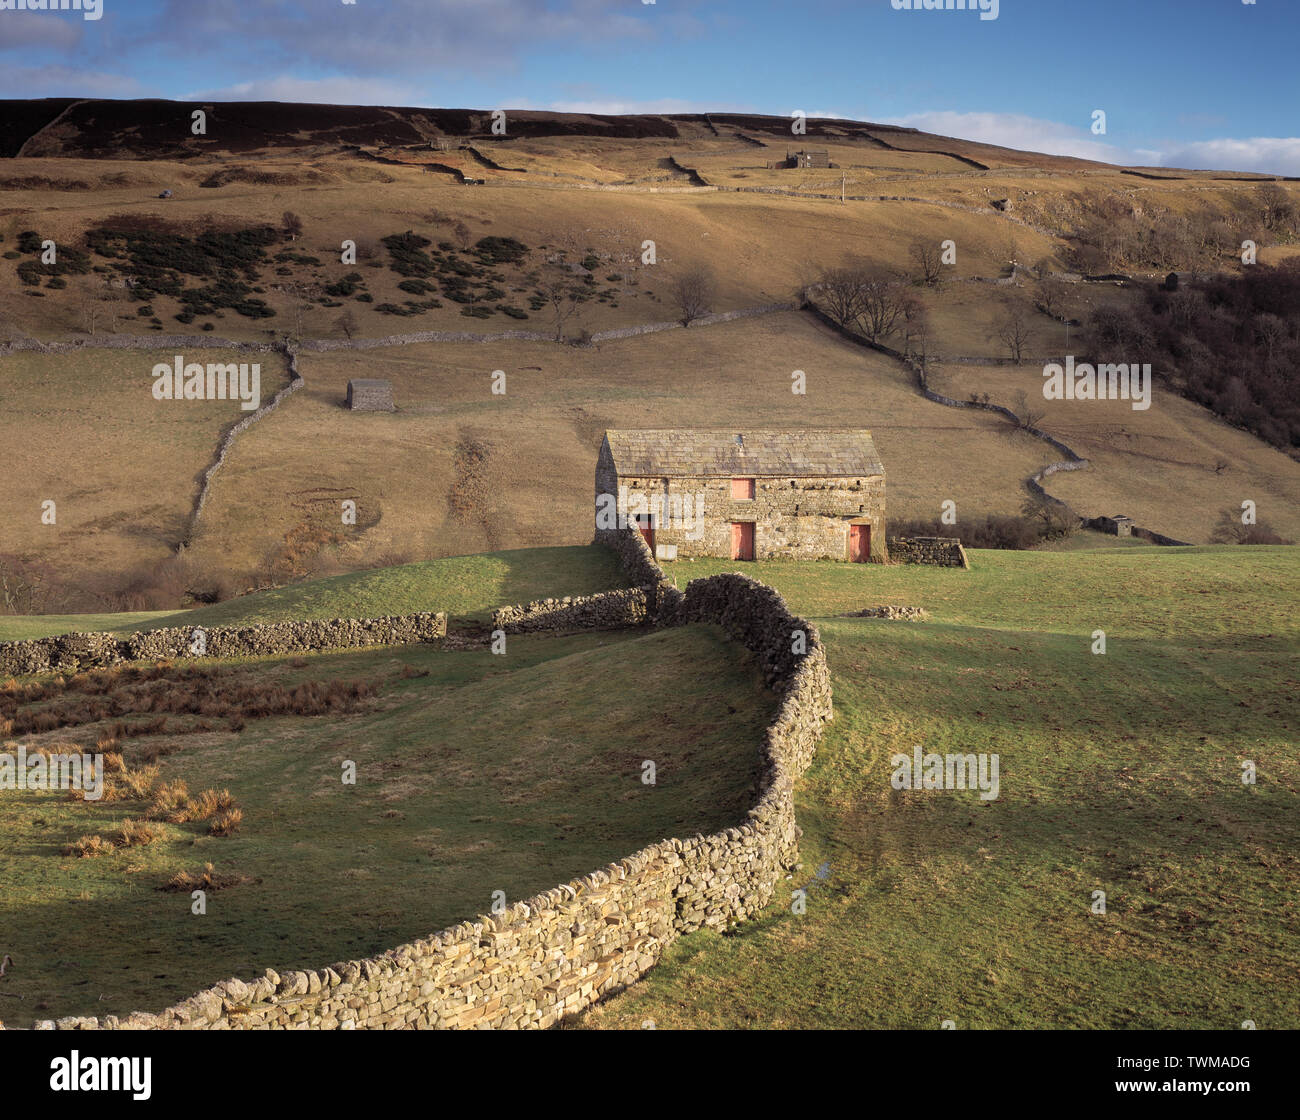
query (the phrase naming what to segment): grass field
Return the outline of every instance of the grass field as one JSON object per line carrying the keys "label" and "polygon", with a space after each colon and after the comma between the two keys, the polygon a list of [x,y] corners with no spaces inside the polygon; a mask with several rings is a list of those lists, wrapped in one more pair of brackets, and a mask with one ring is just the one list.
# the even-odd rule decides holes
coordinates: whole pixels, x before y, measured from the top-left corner
{"label": "grass field", "polygon": [[[974,552],[971,571],[757,563],[745,569],[781,589],[795,611],[816,616],[834,677],[836,718],[797,796],[803,866],[763,917],[726,937],[704,932],[680,940],[647,979],[583,1017],[587,1027],[779,1027],[938,1028],[948,1018],[959,1028],[1237,1028],[1249,1018],[1262,1029],[1296,1029],[1300,962],[1296,917],[1300,764],[1297,742],[1300,562],[1282,548],[1101,550],[1079,555]],[[1001,796],[981,802],[976,793],[894,791],[889,756],[920,744],[925,751],[999,754]],[[932,620],[915,624],[834,617],[844,611],[891,601],[925,606]],[[735,565],[698,562],[669,566],[679,581]],[[791,915],[789,889],[808,889],[807,915]],[[1258,785],[1242,785],[1242,760],[1258,766]],[[1089,652],[1096,628],[1107,631],[1106,655]],[[1090,913],[1095,890],[1106,891],[1106,915]]]}
{"label": "grass field", "polygon": [[[235,669],[262,684],[337,679],[378,681],[377,699],[351,716],[251,718],[244,730],[129,738],[123,754],[129,766],[145,746],[161,753],[162,778],[230,791],[245,815],[234,836],[214,839],[194,824],[161,825],[163,840],[91,858],[64,857],[59,847],[83,834],[112,835],[126,817],[139,820],[145,803],[73,802],[56,793],[10,792],[0,802],[0,947],[17,962],[6,977],[2,1017],[16,1023],[40,1017],[156,1010],[232,974],[253,975],[268,967],[312,967],[373,954],[490,910],[497,889],[511,902],[610,863],[657,839],[712,831],[740,819],[752,796],[762,731],[775,705],[750,657],[714,628],[694,627],[651,634],[511,638],[506,657],[416,647],[249,662]],[[205,916],[190,914],[190,895],[157,889],[179,871],[199,872],[211,861],[217,873],[251,880],[210,894]],[[657,785],[641,784],[641,762],[656,761]],[[341,783],[343,761],[356,762],[356,785]],[[46,743],[70,738],[66,731],[39,737]],[[76,731],[93,742],[92,724]]]}

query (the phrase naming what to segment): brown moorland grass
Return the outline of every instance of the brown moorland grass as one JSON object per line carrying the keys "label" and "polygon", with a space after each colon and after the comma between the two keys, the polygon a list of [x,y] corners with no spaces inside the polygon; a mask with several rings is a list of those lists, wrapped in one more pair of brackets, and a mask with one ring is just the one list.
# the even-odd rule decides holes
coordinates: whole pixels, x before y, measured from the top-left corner
{"label": "brown moorland grass", "polygon": [[[183,539],[203,471],[209,465],[222,430],[245,415],[237,401],[157,401],[152,396],[154,364],[172,361],[175,349],[164,352],[93,350],[64,355],[23,352],[4,357],[5,406],[0,422],[0,438],[5,446],[4,486],[0,488],[0,521],[13,529],[6,531],[3,550],[36,556],[65,578],[119,573],[166,558]],[[261,361],[264,400],[286,380],[280,356],[251,355],[217,350],[201,352],[203,362]],[[45,500],[55,501],[55,525],[41,521]],[[76,449],[73,455],[54,453],[57,448]]]}
{"label": "brown moorland grass", "polygon": [[[463,222],[474,236],[513,236],[530,246],[529,269],[562,246],[572,259],[594,253],[598,286],[618,288],[617,300],[586,304],[568,325],[569,334],[672,318],[671,278],[690,264],[707,264],[720,279],[714,307],[724,310],[784,299],[850,254],[910,275],[909,247],[918,238],[958,244],[958,277],[997,276],[1013,256],[1025,265],[1064,257],[1065,239],[1091,199],[1110,198],[1135,213],[1190,215],[1213,209],[1263,243],[1253,185],[1199,173],[1157,181],[1122,174],[1119,168],[844,122],[820,122],[802,145],[760,119],[720,117],[716,136],[702,121],[678,121],[679,139],[525,135],[482,147],[491,159],[532,172],[481,172],[500,186],[468,190],[415,167],[389,167],[318,149],[238,154],[247,174],[212,190],[197,185],[230,165],[203,150],[191,161],[128,161],[40,158],[15,159],[14,175],[85,180],[92,190],[18,189],[0,227],[8,242],[30,227],[74,245],[91,226],[118,216],[188,228],[281,223],[288,175],[305,233],[282,247],[322,263],[287,266],[293,278],[330,282],[359,271],[375,299],[303,309],[301,331],[310,337],[343,337],[335,320],[347,309],[362,337],[424,329],[551,329],[546,310],[523,320],[465,318],[456,304],[408,318],[379,315],[376,306],[405,300],[383,251],[352,266],[337,259],[342,238],[374,247],[384,235],[411,229],[438,242]],[[624,385],[637,385],[724,422],[741,380],[754,382],[783,343],[753,323],[710,344],[707,331],[685,332],[687,344],[652,335],[651,350],[608,344],[599,350],[601,393],[580,384],[597,373],[586,352],[546,345],[440,347],[360,356],[303,355],[309,386],[342,398],[338,372],[383,376],[406,364],[398,408],[440,414],[446,422],[433,433],[420,425],[397,440],[408,460],[422,450],[426,461],[392,476],[372,460],[315,486],[314,464],[299,472],[303,447],[260,463],[270,473],[226,487],[223,532],[237,522],[236,564],[244,576],[286,550],[299,571],[337,531],[338,501],[358,501],[361,543],[331,549],[344,569],[397,550],[415,558],[481,551],[521,530],[540,543],[582,539],[593,432],[606,424],[686,423],[663,407],[624,410]],[[66,355],[14,354],[0,441],[30,449],[0,503],[11,549],[49,564],[79,586],[164,559],[175,542],[221,424],[199,423],[207,404],[173,409],[146,396],[148,369],[172,353],[85,352]],[[443,507],[455,478],[447,449],[466,439],[515,443],[497,424],[531,390],[490,401],[478,393],[494,369],[506,369],[515,384],[539,364],[579,442],[545,412],[522,436],[537,436],[528,463],[552,440],[557,450],[525,479],[489,459],[482,483],[507,487],[465,518],[450,518]],[[935,496],[962,500],[943,464],[996,462],[1017,469],[974,496],[977,503],[1013,509],[1029,448],[991,456],[980,438],[955,448],[918,435],[904,451],[885,455],[895,508],[907,517],[933,514]],[[931,200],[850,202],[764,193],[577,190],[580,179],[662,182],[667,157],[744,183],[806,194],[832,189],[846,175],[865,192]],[[1001,353],[988,321],[1004,290],[964,284],[931,301],[935,346],[940,353]],[[18,294],[3,309],[14,333],[61,339],[81,332],[77,285],[32,299]],[[213,320],[218,334],[265,343],[297,328],[299,316],[278,272],[268,269],[259,288],[278,316],[256,322],[231,313]],[[892,422],[880,384],[865,398],[843,391],[835,412],[880,430]],[[789,146],[827,147],[842,168],[811,173],[765,170]],[[73,440],[101,469],[76,478],[39,450],[57,440]],[[401,414],[354,420],[339,447],[360,459],[373,430],[410,418]],[[48,528],[29,514],[48,494],[62,495],[56,550]],[[1061,328],[1039,316],[1030,348],[1054,350]],[[522,305],[531,282],[513,272],[503,302]],[[154,311],[173,332],[175,300],[160,296]],[[809,409],[768,411],[766,422],[794,423]],[[790,355],[785,373],[818,362],[813,350]],[[147,321],[130,314],[117,330],[148,335]],[[927,148],[967,156],[990,166],[982,172]],[[210,542],[202,557],[215,572],[226,559]],[[656,243],[657,264],[640,261],[645,239]],[[1115,294],[1090,286],[1081,299],[1108,300]],[[153,186],[176,188],[177,197],[160,203]],[[910,475],[938,459],[935,479]],[[918,434],[946,423],[925,418],[913,428]],[[520,522],[521,490],[535,511]],[[763,140],[762,148],[737,140],[737,131]],[[1269,244],[1265,260],[1293,248]],[[1124,496],[1141,487],[1125,473]],[[1005,216],[988,208],[1008,199]]]}
{"label": "brown moorland grass", "polygon": [[1046,482],[1048,491],[1085,516],[1125,514],[1143,526],[1194,544],[1208,543],[1223,509],[1240,510],[1243,499],[1255,501],[1258,516],[1287,538],[1300,538],[1300,463],[1188,400],[1155,385],[1150,409],[1134,410],[1129,401],[1047,401],[1042,398],[1042,363],[1011,366],[942,365],[935,367],[933,383],[939,391],[961,400],[977,389],[989,393],[990,401],[1014,408],[1021,391],[1042,416],[1039,426],[1091,462],[1091,470],[1057,473]]}
{"label": "brown moorland grass", "polygon": [[[974,510],[1015,513],[1024,498],[1020,482],[1056,455],[991,416],[947,409],[922,400],[905,368],[890,359],[847,344],[803,313],[789,312],[756,319],[628,339],[587,350],[560,350],[541,344],[409,346],[356,355],[333,353],[304,356],[309,385],[239,442],[216,482],[193,553],[200,557],[221,555],[229,564],[255,564],[297,520],[291,501],[268,507],[253,481],[274,469],[312,484],[383,496],[383,516],[352,555],[386,551],[402,540],[419,552],[467,553],[490,547],[489,531],[503,547],[581,543],[590,539],[592,470],[600,440],[606,427],[711,427],[716,426],[869,427],[887,468],[890,516],[932,516],[949,497]],[[455,518],[450,501],[457,483],[456,443],[469,434],[488,449],[479,473],[491,501],[478,522]],[[401,407],[398,413],[357,416],[339,407],[349,376],[390,378]],[[506,396],[489,392],[493,367],[507,371]],[[791,394],[791,372],[807,372],[807,395]]]}

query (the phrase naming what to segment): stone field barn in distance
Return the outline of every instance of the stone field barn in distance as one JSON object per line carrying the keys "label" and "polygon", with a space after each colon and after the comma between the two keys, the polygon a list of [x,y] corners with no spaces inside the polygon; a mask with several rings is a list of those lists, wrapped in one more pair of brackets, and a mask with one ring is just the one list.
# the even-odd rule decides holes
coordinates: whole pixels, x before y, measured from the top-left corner
{"label": "stone field barn in distance", "polygon": [[350,379],[347,386],[346,406],[349,410],[360,411],[396,411],[391,382],[387,380],[377,379]]}
{"label": "stone field barn in distance", "polygon": [[658,558],[718,557],[739,560],[795,559],[885,562],[885,475],[868,430],[607,430],[600,449],[595,475],[596,541],[609,540],[617,530],[616,517],[638,526]]}

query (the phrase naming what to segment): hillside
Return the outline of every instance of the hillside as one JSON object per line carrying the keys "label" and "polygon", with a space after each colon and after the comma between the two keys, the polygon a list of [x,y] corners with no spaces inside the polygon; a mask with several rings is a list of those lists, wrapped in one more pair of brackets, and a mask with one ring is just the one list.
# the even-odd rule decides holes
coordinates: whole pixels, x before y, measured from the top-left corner
{"label": "hillside", "polygon": [[[1241,175],[1139,170],[1001,149],[869,122],[813,119],[797,138],[784,118],[728,114],[616,117],[518,112],[500,138],[485,111],[229,103],[210,107],[207,136],[190,135],[188,106],[167,102],[8,102],[11,157],[0,163],[0,338],[6,337],[0,432],[9,484],[0,495],[5,561],[43,589],[11,611],[162,610],[305,577],[492,550],[588,544],[593,456],[605,426],[861,426],[873,430],[889,474],[889,517],[927,520],[951,499],[963,520],[1020,511],[1027,479],[1059,454],[994,417],[926,402],[901,362],[853,346],[804,312],[770,310],[805,298],[827,270],[855,260],[908,282],[927,319],[935,389],[1014,406],[1019,391],[1035,398],[1042,362],[1065,349],[1064,325],[1038,310],[1040,276],[1064,278],[1072,350],[1093,351],[1088,316],[1101,307],[1126,313],[1143,298],[1135,287],[1079,279],[1079,260],[1149,278],[1173,268],[1241,270],[1235,246],[1248,234],[1267,264],[1293,255],[1297,231],[1278,218],[1296,188]],[[1089,471],[1051,478],[1047,488],[1085,516],[1121,513],[1177,539],[1206,543],[1221,513],[1249,498],[1283,537],[1300,538],[1300,465],[1286,455],[1159,388],[1151,411],[1044,401],[1042,427],[1093,463]],[[283,350],[294,347],[303,387],[234,440],[196,521],[194,511],[222,435],[245,414],[229,402],[161,403],[147,395],[155,362],[236,359],[261,362],[264,401],[287,380]],[[767,311],[750,318],[616,337],[681,319],[675,288],[697,267],[712,272],[711,312]],[[358,416],[340,408],[349,377],[391,379],[399,411]],[[940,287],[921,283],[913,255],[916,242],[955,244]],[[998,321],[1016,312],[1027,322],[1024,363],[1007,367]],[[776,167],[799,148],[826,149],[828,168]],[[341,524],[342,501],[357,502],[357,525]],[[31,513],[56,500],[57,528]],[[806,373],[807,394],[790,393],[793,371]],[[58,262],[41,263],[45,239],[58,245]],[[506,374],[505,394],[491,392],[493,371]]]}

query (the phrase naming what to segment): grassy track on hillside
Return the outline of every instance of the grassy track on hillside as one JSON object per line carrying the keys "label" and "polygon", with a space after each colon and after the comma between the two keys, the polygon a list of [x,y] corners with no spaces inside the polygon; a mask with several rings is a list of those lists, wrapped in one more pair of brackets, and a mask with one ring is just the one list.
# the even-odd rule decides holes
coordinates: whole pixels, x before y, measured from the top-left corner
{"label": "grassy track on hillside", "polygon": [[552,596],[584,595],[625,585],[615,557],[609,550],[592,546],[573,546],[564,548],[526,549],[440,559],[322,578],[255,593],[190,611],[72,616],[0,616],[0,640],[41,637],[76,630],[109,630],[119,634],[165,626],[231,626],[283,621],[408,614],[423,611],[444,611],[455,617],[486,618],[494,607]]}
{"label": "grassy track on hillside", "polygon": [[[837,716],[797,796],[803,864],[762,918],[724,938],[705,931],[679,941],[645,981],[583,1018],[588,1027],[637,1027],[648,1018],[661,1027],[844,1027],[936,1029],[948,1018],[960,1028],[1237,1028],[1248,1018],[1263,1028],[1297,1028],[1300,753],[1297,744],[1300,552],[1280,548],[1120,550],[1071,557],[1038,553],[973,553],[973,570],[760,564],[742,567],[783,590],[794,610],[824,616],[875,603],[906,602],[929,608],[929,623],[819,617],[833,675]],[[999,799],[981,802],[976,792],[894,791],[889,756],[920,744],[926,751],[999,754]],[[808,914],[790,914],[790,888],[808,888]],[[1090,653],[1092,630],[1107,631],[1107,655]],[[1241,784],[1241,761],[1258,766],[1258,785]],[[696,575],[737,564],[673,564]],[[1095,889],[1107,892],[1107,915],[1090,913]]]}
{"label": "grassy track on hillside", "polygon": [[[124,818],[141,819],[142,802],[68,802],[60,793],[10,792],[0,797],[0,948],[16,960],[4,988],[24,1001],[8,1000],[0,1015],[17,1025],[36,1018],[156,1010],[232,974],[250,979],[266,968],[308,968],[374,954],[490,910],[494,890],[513,902],[603,866],[661,838],[713,831],[739,821],[752,798],[763,728],[775,707],[750,656],[714,628],[700,626],[646,634],[511,638],[507,656],[416,647],[252,662],[247,669],[259,681],[381,679],[380,695],[369,709],[350,715],[249,719],[245,730],[125,739],[127,765],[144,744],[177,748],[160,759],[163,779],[183,778],[192,790],[229,788],[245,815],[232,838],[209,838],[200,824],[160,825],[168,839],[91,858],[62,857],[59,846],[86,833],[112,834]],[[190,895],[156,889],[179,870],[199,872],[210,860],[218,873],[246,875],[255,881],[210,894],[206,916],[190,914]],[[642,785],[640,766],[647,757],[657,764],[657,784]],[[343,760],[357,763],[356,785],[341,783]],[[404,678],[404,665],[431,676]],[[54,731],[44,742],[74,737]],[[93,743],[94,726],[78,731]]]}

